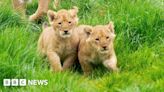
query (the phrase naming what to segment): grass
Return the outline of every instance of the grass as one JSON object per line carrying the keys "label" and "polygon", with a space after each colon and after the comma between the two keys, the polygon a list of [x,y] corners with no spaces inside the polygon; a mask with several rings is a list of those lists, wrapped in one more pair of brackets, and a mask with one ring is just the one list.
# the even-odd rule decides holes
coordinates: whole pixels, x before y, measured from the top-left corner
{"label": "grass", "polygon": [[[32,23],[27,21],[27,19],[22,19],[21,16],[13,11],[11,5],[11,0],[2,0],[0,4],[1,5],[0,12],[0,78],[0,91],[3,92],[30,92],[28,91],[37,92],[164,92],[164,19],[163,0],[64,0],[58,8],[57,10],[63,8],[68,9],[75,5],[79,7],[79,12],[80,24],[88,24],[92,25],[101,24],[107,24],[111,19],[115,24],[115,28],[117,36],[115,42],[115,48],[118,60],[118,65],[121,71],[117,74],[109,72],[103,69],[95,70],[93,75],[89,77],[84,77],[81,72],[77,71],[69,71],[61,73],[52,73],[48,67],[47,60],[40,58],[36,52],[36,48],[37,42],[39,35],[42,31],[40,23]],[[48,79],[48,86],[37,86],[15,87],[4,87],[2,83],[4,78],[15,78],[38,79]],[[36,10],[37,6],[37,0],[33,0],[34,3],[27,5],[27,17],[31,14]],[[46,18],[43,18],[43,21],[46,21]]]}

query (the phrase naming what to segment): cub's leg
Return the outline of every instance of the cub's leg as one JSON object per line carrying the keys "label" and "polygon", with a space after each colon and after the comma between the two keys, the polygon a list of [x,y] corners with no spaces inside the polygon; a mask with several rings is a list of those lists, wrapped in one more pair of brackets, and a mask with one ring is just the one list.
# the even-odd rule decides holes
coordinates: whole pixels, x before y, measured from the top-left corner
{"label": "cub's leg", "polygon": [[114,55],[109,59],[104,61],[103,64],[106,68],[111,69],[113,70],[111,71],[118,72],[117,64],[117,60],[115,55]]}
{"label": "cub's leg", "polygon": [[25,10],[26,12],[25,6],[25,2],[22,0],[12,0],[12,2],[14,10],[15,10],[23,16],[24,19],[25,17]]}
{"label": "cub's leg", "polygon": [[77,56],[75,55],[71,55],[67,57],[64,62],[63,66],[63,70],[66,70],[71,68],[75,62],[75,61],[77,58]]}
{"label": "cub's leg", "polygon": [[62,65],[61,67],[60,57],[56,54],[58,53],[52,52],[48,52],[47,55],[51,66],[53,70],[53,71],[57,72],[55,71],[59,72],[57,71],[62,71]]}
{"label": "cub's leg", "polygon": [[79,61],[85,76],[89,76],[87,75],[91,74],[92,70],[92,67],[88,61],[89,60],[82,59],[84,58],[79,58]]}
{"label": "cub's leg", "polygon": [[43,14],[47,13],[48,9],[48,6],[50,2],[50,0],[39,0],[38,3],[38,8],[34,14],[29,17],[29,20],[32,21],[33,21],[41,17],[42,15],[43,17]]}

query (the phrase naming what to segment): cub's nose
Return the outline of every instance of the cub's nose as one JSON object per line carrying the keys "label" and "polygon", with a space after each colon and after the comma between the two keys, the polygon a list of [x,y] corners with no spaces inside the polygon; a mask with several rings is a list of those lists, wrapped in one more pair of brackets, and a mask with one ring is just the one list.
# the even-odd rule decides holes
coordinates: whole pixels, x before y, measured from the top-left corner
{"label": "cub's nose", "polygon": [[107,46],[105,46],[101,47],[105,50],[107,49]]}
{"label": "cub's nose", "polygon": [[64,33],[67,34],[68,32],[68,30],[65,30]]}

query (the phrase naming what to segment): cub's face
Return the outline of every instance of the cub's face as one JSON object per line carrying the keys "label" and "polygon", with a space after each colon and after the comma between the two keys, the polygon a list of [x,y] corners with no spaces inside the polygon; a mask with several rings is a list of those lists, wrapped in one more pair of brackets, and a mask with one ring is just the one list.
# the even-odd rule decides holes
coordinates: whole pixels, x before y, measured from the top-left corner
{"label": "cub's face", "polygon": [[77,7],[73,7],[75,8],[70,10],[66,10],[62,9],[64,10],[59,10],[58,12],[54,12],[50,10],[48,11],[48,15],[51,26],[53,26],[54,30],[63,38],[66,38],[71,36],[72,35],[72,31],[74,27],[78,24],[78,19],[77,14],[78,10]]}
{"label": "cub's face", "polygon": [[91,46],[97,50],[97,51],[101,53],[105,53],[109,52],[109,48],[111,48],[111,46],[113,43],[114,37],[115,39],[114,28],[112,21],[111,23],[107,24],[109,25],[102,26],[104,25],[99,25],[94,27],[90,29],[84,29],[88,32],[86,33],[89,33],[89,37],[87,38],[87,42],[89,42]]}

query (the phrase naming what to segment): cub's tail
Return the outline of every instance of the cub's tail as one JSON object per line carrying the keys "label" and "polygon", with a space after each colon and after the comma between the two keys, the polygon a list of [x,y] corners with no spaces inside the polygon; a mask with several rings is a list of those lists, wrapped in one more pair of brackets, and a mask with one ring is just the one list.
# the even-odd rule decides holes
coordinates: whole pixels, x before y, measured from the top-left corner
{"label": "cub's tail", "polygon": [[54,0],[54,3],[53,8],[56,9],[57,9],[57,8],[59,5],[59,0]]}

